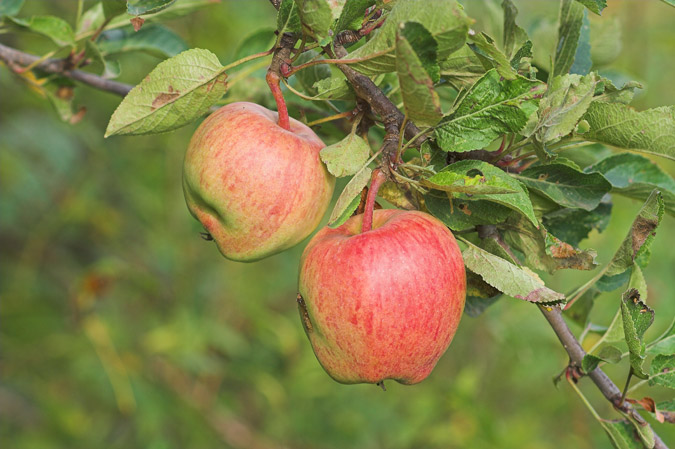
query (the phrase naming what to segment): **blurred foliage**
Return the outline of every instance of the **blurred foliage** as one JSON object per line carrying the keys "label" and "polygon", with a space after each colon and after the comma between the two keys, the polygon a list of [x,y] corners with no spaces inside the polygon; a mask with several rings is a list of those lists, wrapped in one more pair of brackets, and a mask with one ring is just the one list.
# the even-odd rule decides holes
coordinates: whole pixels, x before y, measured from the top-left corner
{"label": "blurred foliage", "polygon": [[[297,317],[295,294],[298,262],[303,246],[251,265],[224,260],[213,245],[199,238],[200,225],[188,215],[181,189],[181,158],[196,124],[162,136],[102,138],[104,128],[120,98],[85,87],[76,89],[76,103],[89,107],[84,119],[76,125],[63,124],[48,104],[2,69],[0,73],[0,236],[2,281],[0,285],[0,439],[11,448],[99,447],[116,448],[258,448],[285,447],[308,448],[582,448],[608,447],[607,438],[569,387],[554,388],[551,380],[566,364],[564,351],[536,308],[521,301],[501,300],[478,318],[465,317],[450,348],[428,380],[411,388],[389,382],[386,394],[373,385],[344,386],[331,381],[316,361]],[[645,108],[675,103],[671,74],[675,72],[673,10],[659,1],[610,1],[602,19],[611,18],[623,29],[622,49],[601,47],[604,62],[618,55],[611,67],[615,74],[643,81],[648,89],[636,99],[636,107]],[[241,53],[240,44],[258,29],[274,26],[274,12],[267,0],[228,0],[166,23],[192,47],[212,49],[225,64]],[[674,222],[666,216],[656,238],[651,263],[645,272],[656,320],[646,337],[660,335],[675,312],[675,291],[671,286],[675,254],[668,245]],[[616,197],[611,223],[601,235],[594,231],[585,246],[597,249],[600,263],[608,262],[641,204]],[[521,23],[533,36],[544,35],[557,13],[557,1],[517,0]],[[249,64],[253,78],[233,86],[225,101],[248,100],[272,106],[261,71]],[[467,2],[467,14],[480,20],[475,26],[499,36],[499,1]],[[134,54],[121,57],[122,81],[136,83],[160,60],[154,55]],[[51,13],[72,21],[76,1],[27,1],[22,15]],[[48,39],[20,33],[0,35],[0,41],[37,54],[48,51]],[[593,312],[594,322],[606,324],[619,306],[620,292],[601,295]],[[593,273],[561,272],[546,282],[553,289],[568,292]],[[337,122],[321,126],[318,132],[330,143],[340,140],[349,124]],[[604,416],[614,416],[610,406],[585,380],[581,386]],[[293,101],[292,115],[320,118],[307,104]],[[675,430],[661,426],[656,429],[665,441],[675,441]],[[655,400],[668,399],[669,391],[654,389]],[[673,175],[675,165],[659,161]],[[616,380],[626,375],[607,368]]]}

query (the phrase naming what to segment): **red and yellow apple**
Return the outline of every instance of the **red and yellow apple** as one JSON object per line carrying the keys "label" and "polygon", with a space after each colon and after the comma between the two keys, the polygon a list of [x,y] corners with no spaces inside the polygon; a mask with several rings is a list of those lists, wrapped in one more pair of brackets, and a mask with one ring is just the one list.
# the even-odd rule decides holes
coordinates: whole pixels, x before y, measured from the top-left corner
{"label": "red and yellow apple", "polygon": [[278,114],[256,104],[240,102],[227,105],[210,115],[197,129],[191,140],[184,160],[183,187],[187,204],[191,213],[214,239],[220,252],[228,259],[240,261],[255,261],[290,248],[304,239],[317,227],[331,200],[335,179],[326,169],[319,157],[319,152],[325,145],[310,128],[294,119],[290,119],[290,132],[277,124]]}
{"label": "red and yellow apple", "polygon": [[355,216],[336,229],[326,227],[317,233],[308,244],[301,259],[298,300],[301,318],[317,358],[329,375],[340,383],[379,383],[389,378],[404,384],[415,384],[427,377],[452,340],[463,312],[466,293],[465,270],[461,253],[453,236],[443,223],[426,213],[388,209],[374,211],[371,231],[361,232],[364,214]]}

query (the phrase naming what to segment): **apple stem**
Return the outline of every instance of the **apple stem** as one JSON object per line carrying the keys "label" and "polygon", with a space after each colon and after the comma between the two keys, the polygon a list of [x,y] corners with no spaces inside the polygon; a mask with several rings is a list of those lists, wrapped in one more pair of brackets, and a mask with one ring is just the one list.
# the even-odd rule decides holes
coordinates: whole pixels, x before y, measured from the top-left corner
{"label": "apple stem", "polygon": [[270,70],[265,77],[277,105],[278,117],[278,125],[284,129],[290,131],[290,121],[286,104],[280,86],[280,74]]}
{"label": "apple stem", "polygon": [[364,233],[369,231],[372,229],[375,201],[379,188],[386,181],[386,177],[382,171],[378,168],[373,171],[371,178],[371,184],[367,195],[361,232]]}

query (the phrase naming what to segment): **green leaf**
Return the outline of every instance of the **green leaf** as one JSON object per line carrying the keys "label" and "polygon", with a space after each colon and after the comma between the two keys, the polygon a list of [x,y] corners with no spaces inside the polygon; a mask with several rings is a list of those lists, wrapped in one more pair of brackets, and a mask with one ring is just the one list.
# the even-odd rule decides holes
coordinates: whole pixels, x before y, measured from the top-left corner
{"label": "green leaf", "polygon": [[361,137],[351,132],[347,137],[336,143],[323,148],[320,152],[320,158],[326,165],[329,172],[337,177],[352,176],[360,170],[369,158],[370,148],[367,142]]}
{"label": "green leaf", "polygon": [[48,37],[55,43],[60,46],[75,46],[75,38],[74,33],[70,25],[64,20],[58,17],[52,16],[34,16],[28,19],[10,17],[11,21],[20,26],[28,28],[33,31]]}
{"label": "green leaf", "polygon": [[468,89],[485,74],[486,70],[476,54],[472,51],[468,45],[465,45],[444,60],[440,61],[440,68],[443,79],[458,91],[462,89]]}
{"label": "green leaf", "polygon": [[585,139],[610,145],[621,148],[659,155],[671,159],[675,159],[675,106],[661,107],[638,112],[632,108],[623,104],[611,103],[593,102],[583,118],[589,122],[590,130],[583,135]]}
{"label": "green leaf", "polygon": [[643,371],[642,367],[645,357],[645,346],[643,340],[644,332],[652,325],[654,318],[654,311],[641,301],[639,292],[635,289],[630,289],[623,294],[621,306],[621,311],[625,338],[628,346],[631,368],[634,375],[643,379],[647,378],[648,374]]}
{"label": "green leaf", "polygon": [[397,31],[401,23],[408,22],[416,22],[423,24],[437,42],[437,50],[438,60],[442,61],[465,44],[469,26],[473,22],[466,15],[462,7],[455,0],[426,0],[422,8],[417,0],[397,0],[383,25],[368,42],[350,54],[349,58],[369,58],[361,62],[349,65],[354,69],[367,75],[392,72],[396,70],[395,44]]}
{"label": "green leaf", "polygon": [[517,48],[522,46],[528,39],[527,33],[520,27],[516,23],[516,18],[518,14],[518,10],[511,0],[503,0],[502,7],[504,11],[503,34],[503,42],[504,52],[507,57],[512,57]]}
{"label": "green leaf", "polygon": [[[538,226],[538,222],[535,216],[527,191],[520,183],[498,168],[486,162],[475,160],[463,160],[447,166],[439,173],[440,177],[435,179],[441,180],[449,176],[441,174],[449,172],[468,178],[473,178],[477,175],[485,179],[487,183],[492,183],[493,186],[511,189],[516,193],[477,193],[470,196],[464,193],[457,193],[458,198],[469,201],[486,200],[500,204],[523,214],[536,226]],[[447,178],[450,182],[454,182],[457,178],[451,175]],[[480,177],[477,184],[481,184]]]}
{"label": "green leaf", "polygon": [[4,16],[14,16],[19,13],[23,5],[24,0],[0,0],[0,19]]}
{"label": "green leaf", "polygon": [[330,77],[322,79],[314,83],[312,87],[317,93],[310,99],[315,100],[328,100],[332,99],[339,100],[348,100],[353,98],[354,94],[350,86],[343,74],[337,74]]}
{"label": "green leaf", "polygon": [[303,30],[298,12],[298,8],[294,0],[282,0],[277,15],[277,29],[280,35],[286,32],[299,33]]}
{"label": "green leaf", "polygon": [[661,354],[666,355],[670,355],[675,354],[675,321],[674,319],[667,331],[647,347],[647,353],[653,355],[657,355]]}
{"label": "green leaf", "polygon": [[[612,81],[604,77],[600,77],[597,85],[596,86],[596,95],[593,99],[593,102],[616,103],[629,104],[632,100],[634,96],[634,90],[644,88],[641,84],[635,81],[626,82],[621,88],[617,88]],[[600,88],[600,92],[598,92],[598,88]]]}
{"label": "green leaf", "polygon": [[461,100],[456,109],[442,120],[435,130],[436,143],[445,151],[464,152],[485,147],[498,137],[506,133],[517,133],[525,126],[530,116],[536,111],[539,99],[543,94],[546,87],[543,83],[518,76],[515,80],[501,80],[496,70],[492,69],[479,79]]}
{"label": "green leaf", "polygon": [[361,27],[365,17],[365,11],[377,2],[374,0],[348,0],[345,4],[338,19],[335,29],[336,34],[344,30],[359,30]]}
{"label": "green leaf", "polygon": [[612,444],[616,449],[645,449],[645,447],[641,441],[641,440],[636,437],[633,425],[626,420],[615,421],[603,420],[599,420],[599,421],[609,437]]}
{"label": "green leaf", "polygon": [[591,24],[590,29],[591,41],[590,39],[591,53],[591,58],[595,67],[601,67],[609,65],[613,62],[620,56],[622,48],[622,30],[621,17],[617,15],[610,17],[605,17],[600,20],[594,20]]}
{"label": "green leaf", "polygon": [[[408,22],[398,31],[396,43],[396,68],[406,116],[420,126],[434,126],[441,120],[442,114],[439,96],[434,89],[434,82],[432,78],[432,73],[437,79],[440,75],[440,70],[435,60],[436,52],[436,42],[423,26],[413,22]],[[421,54],[416,52],[415,48],[422,48]]]}
{"label": "green leaf", "polygon": [[[581,297],[574,302],[570,308],[564,311],[565,315],[578,324],[581,328],[585,328],[589,323],[589,316],[594,305],[596,298],[600,295],[600,291],[594,287],[590,287],[587,291],[583,293]],[[597,329],[597,326],[592,326],[591,329]]]}
{"label": "green leaf", "polygon": [[367,186],[371,176],[372,170],[365,166],[355,174],[345,187],[339,197],[336,203],[329,219],[329,226],[336,227],[343,223],[351,216],[358,206],[360,199],[360,195],[363,188]]}
{"label": "green leaf", "polygon": [[460,173],[450,170],[444,170],[426,179],[421,180],[421,184],[426,187],[447,192],[475,194],[500,194],[517,193],[518,191],[513,188],[512,185],[500,177],[487,177],[481,174],[471,175],[466,175],[462,169]]}
{"label": "green leaf", "polygon": [[546,229],[562,240],[574,246],[578,246],[581,241],[587,238],[591,231],[594,230],[601,232],[607,227],[611,214],[612,206],[610,202],[601,202],[596,209],[589,211],[581,209],[574,209],[566,208],[557,210],[546,214],[542,217],[542,221]]}
{"label": "green leaf", "polygon": [[606,0],[576,0],[579,2],[588,8],[588,9],[597,14],[600,15],[602,11],[606,6]]}
{"label": "green leaf", "polygon": [[674,6],[675,8],[675,0],[660,0],[663,2],[671,6]]}
{"label": "green leaf", "polygon": [[127,0],[127,13],[136,16],[147,14],[156,13],[167,8],[173,4],[177,0]]}
{"label": "green leaf", "polygon": [[79,36],[79,35],[91,32],[92,33],[102,25],[105,19],[103,11],[103,7],[101,2],[97,2],[90,8],[83,13],[77,25],[75,34]]}
{"label": "green leaf", "polygon": [[142,51],[155,56],[163,58],[174,56],[188,49],[187,44],[180,37],[167,27],[156,24],[151,24],[143,27],[137,32],[130,28],[109,30],[104,32],[97,41],[98,46],[104,56],[112,54],[124,53],[134,51]]}
{"label": "green leaf", "polygon": [[640,255],[648,250],[654,237],[656,229],[660,223],[664,212],[664,207],[661,194],[657,191],[653,191],[639,212],[631,227],[630,231],[615,254],[610,262],[606,271],[605,276],[612,276],[623,273],[631,266]]}
{"label": "green leaf", "polygon": [[541,100],[537,114],[538,120],[533,132],[534,138],[543,145],[552,142],[557,142],[562,137],[571,133],[590,105],[595,91],[596,80],[594,74],[583,76],[571,74],[566,74],[553,78],[545,95]]}
{"label": "green leaf", "polygon": [[295,0],[298,8],[298,14],[305,31],[319,42],[328,37],[330,29],[333,23],[332,10],[327,0]]}
{"label": "green leaf", "polygon": [[640,155],[632,153],[623,153],[610,156],[585,169],[586,173],[601,172],[612,185],[612,191],[628,197],[644,201],[654,189],[658,189],[662,194],[666,210],[670,215],[675,215],[675,181],[657,165],[649,159]]}
{"label": "green leaf", "polygon": [[485,200],[470,201],[454,198],[451,199],[447,194],[438,195],[435,191],[424,196],[426,209],[433,215],[439,219],[447,226],[454,231],[458,231],[475,227],[476,225],[495,224],[502,222],[512,213],[511,209]]}
{"label": "green leaf", "polygon": [[468,247],[463,253],[464,261],[467,268],[481,276],[483,280],[500,291],[515,298],[542,304],[554,304],[564,300],[564,295],[547,288],[538,276],[527,269],[521,268],[464,240]]}
{"label": "green leaf", "polygon": [[588,11],[584,11],[583,14],[582,25],[580,29],[580,33],[573,64],[570,68],[570,73],[574,74],[585,75],[589,73],[593,65],[591,43],[590,44],[591,36],[591,29],[588,17]]}
{"label": "green leaf", "polygon": [[595,251],[591,250],[583,251],[564,242],[554,236],[541,226],[537,228],[521,216],[512,215],[507,219],[506,223],[502,226],[505,240],[509,245],[522,253],[527,266],[534,269],[545,270],[552,273],[560,269],[592,270],[597,266],[595,259],[597,255]]}
{"label": "green leaf", "polygon": [[670,388],[675,390],[675,355],[671,354],[669,355],[658,355],[652,360],[649,381],[650,386],[658,385]]}
{"label": "green leaf", "polygon": [[531,189],[536,190],[556,203],[568,208],[579,208],[590,211],[598,207],[604,196],[611,190],[612,186],[600,173],[585,173],[563,164],[555,163],[553,164],[535,166],[527,169],[514,177]]}
{"label": "green leaf", "polygon": [[222,97],[226,90],[225,75],[222,66],[215,55],[208,50],[198,49],[191,49],[161,63],[138,85],[133,88],[114,112],[108,125],[105,136],[120,134],[134,135],[165,132],[185,125],[206,113],[211,106]]}
{"label": "green leaf", "polygon": [[557,44],[551,73],[551,77],[565,74],[569,72],[574,63],[575,57],[583,23],[584,12],[584,8],[581,4],[574,0],[562,0],[559,16],[558,27]]}
{"label": "green leaf", "polygon": [[63,78],[58,78],[53,81],[46,84],[42,89],[62,121],[72,124],[78,123],[82,119],[87,109],[83,107],[76,108],[73,102],[73,85],[70,80]]}
{"label": "green leaf", "polygon": [[601,361],[603,361],[614,364],[620,362],[622,357],[622,352],[619,348],[609,345],[603,347],[596,355],[586,354],[583,359],[581,367],[584,373],[589,373],[595,369]]}
{"label": "green leaf", "polygon": [[111,19],[126,12],[127,10],[127,0],[105,0],[101,1],[102,7],[103,12],[106,19]]}
{"label": "green leaf", "polygon": [[469,46],[483,63],[486,68],[490,68],[494,67],[501,76],[508,80],[514,80],[518,75],[516,71],[512,66],[508,58],[496,46],[493,39],[484,33],[469,33]]}

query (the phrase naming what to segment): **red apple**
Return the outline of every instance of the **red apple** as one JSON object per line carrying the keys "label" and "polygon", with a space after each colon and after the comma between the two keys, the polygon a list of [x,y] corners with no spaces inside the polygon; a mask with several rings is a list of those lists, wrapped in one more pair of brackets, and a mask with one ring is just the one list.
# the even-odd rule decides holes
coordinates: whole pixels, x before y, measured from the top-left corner
{"label": "red apple", "polygon": [[388,209],[374,211],[372,230],[361,233],[364,214],[354,216],[337,229],[324,228],[311,239],[302,256],[299,280],[299,308],[305,329],[318,360],[332,378],[341,383],[379,383],[386,379],[392,379],[404,384],[415,384],[427,377],[452,340],[463,312],[466,292],[465,270],[461,253],[453,236],[443,223],[426,213]]}
{"label": "red apple", "polygon": [[188,208],[194,217],[199,220],[215,241],[221,253],[228,259],[240,261],[254,261],[285,250],[305,239],[318,225],[330,202],[335,182],[319,158],[319,152],[325,145],[310,128],[294,119],[290,120],[290,132],[277,125],[278,114],[254,103],[239,102],[227,105],[212,114],[199,126],[191,140],[184,161],[183,187]]}

